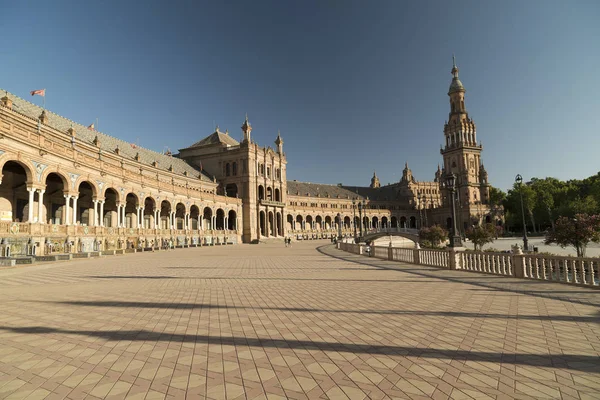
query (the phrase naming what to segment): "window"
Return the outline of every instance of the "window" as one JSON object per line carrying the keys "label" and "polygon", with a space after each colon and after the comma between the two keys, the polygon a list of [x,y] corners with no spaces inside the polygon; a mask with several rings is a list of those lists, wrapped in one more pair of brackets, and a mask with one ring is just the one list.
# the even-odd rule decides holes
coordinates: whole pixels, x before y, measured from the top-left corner
{"label": "window", "polygon": [[270,174],[271,168],[269,167],[267,167],[267,178],[270,178]]}
{"label": "window", "polygon": [[237,176],[237,162],[233,162],[232,165],[232,174],[233,176]]}
{"label": "window", "polygon": [[230,176],[230,165],[228,162],[225,167],[225,174],[226,176]]}

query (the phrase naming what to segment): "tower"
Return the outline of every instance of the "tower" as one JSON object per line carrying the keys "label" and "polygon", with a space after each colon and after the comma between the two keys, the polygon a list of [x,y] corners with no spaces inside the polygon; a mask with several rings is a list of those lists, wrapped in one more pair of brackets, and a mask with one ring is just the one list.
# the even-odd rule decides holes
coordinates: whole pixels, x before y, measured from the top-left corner
{"label": "tower", "polygon": [[371,180],[370,188],[380,188],[381,186],[380,182],[377,176],[375,170],[373,176]]}
{"label": "tower", "polygon": [[251,142],[251,133],[252,129],[251,125],[248,120],[248,115],[246,114],[244,123],[241,128],[243,132],[243,143],[247,143]]}
{"label": "tower", "polygon": [[402,177],[400,182],[403,183],[410,183],[415,181],[411,170],[408,166],[407,162],[406,161],[404,170],[403,171]]}
{"label": "tower", "polygon": [[283,143],[284,143],[280,135],[280,131],[278,131],[278,134],[276,139],[275,142],[274,142],[277,147],[277,150],[278,154],[282,155],[283,153]]}
{"label": "tower", "polygon": [[483,168],[481,158],[482,145],[477,143],[476,126],[474,122],[469,116],[465,106],[465,89],[459,78],[459,71],[453,55],[453,66],[451,72],[453,76],[448,93],[450,104],[449,120],[444,125],[445,146],[439,151],[443,157],[443,171],[448,174],[455,174],[456,180],[458,201],[462,206],[462,212],[470,214],[462,221],[468,221],[473,215],[480,214],[484,204],[488,203],[488,196],[489,190],[487,182],[487,174]]}

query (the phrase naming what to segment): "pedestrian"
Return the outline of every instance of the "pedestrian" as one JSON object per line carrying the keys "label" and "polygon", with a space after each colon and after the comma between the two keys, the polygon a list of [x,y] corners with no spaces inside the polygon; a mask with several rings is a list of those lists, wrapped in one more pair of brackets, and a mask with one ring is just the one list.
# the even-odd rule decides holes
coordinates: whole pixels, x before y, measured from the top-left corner
{"label": "pedestrian", "polygon": [[285,238],[284,239],[286,249],[288,246],[288,238],[287,237]]}

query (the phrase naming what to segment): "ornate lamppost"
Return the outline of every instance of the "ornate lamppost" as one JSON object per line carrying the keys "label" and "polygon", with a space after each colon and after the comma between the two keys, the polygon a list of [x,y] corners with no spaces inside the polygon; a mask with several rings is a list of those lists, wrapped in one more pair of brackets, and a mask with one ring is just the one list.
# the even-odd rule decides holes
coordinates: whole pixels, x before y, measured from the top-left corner
{"label": "ornate lamppost", "polygon": [[523,230],[523,238],[524,250],[527,251],[528,249],[528,243],[527,230],[524,209],[524,204],[522,190],[522,184],[523,180],[521,175],[517,174],[515,179],[515,183],[517,184],[519,190],[521,205],[522,214]]}
{"label": "ornate lamppost", "polygon": [[446,176],[446,188],[450,191],[451,204],[452,226],[452,231],[450,237],[450,247],[462,247],[462,241],[457,229],[456,216],[455,199],[454,194],[456,190],[456,177],[453,173]]}
{"label": "ornate lamppost", "polygon": [[354,237],[356,243],[357,234],[356,221],[356,199],[353,199],[352,201],[353,215]]}
{"label": "ornate lamppost", "polygon": [[417,197],[418,203],[417,201],[417,206],[419,214],[419,229],[422,228],[423,223],[423,219],[421,209],[421,193],[418,193]]}
{"label": "ornate lamppost", "polygon": [[423,210],[425,224],[426,228],[428,226],[427,215],[427,207],[428,209],[427,202],[427,197],[425,194],[423,197],[423,201],[424,205]]}
{"label": "ornate lamppost", "polygon": [[338,222],[338,239],[341,240],[342,238],[342,223],[341,214],[339,213],[337,214]]}
{"label": "ornate lamppost", "polygon": [[358,202],[359,220],[360,235],[358,239],[359,243],[362,238],[363,234],[363,221],[362,212],[366,204],[365,203],[364,198],[361,203],[360,199]]}

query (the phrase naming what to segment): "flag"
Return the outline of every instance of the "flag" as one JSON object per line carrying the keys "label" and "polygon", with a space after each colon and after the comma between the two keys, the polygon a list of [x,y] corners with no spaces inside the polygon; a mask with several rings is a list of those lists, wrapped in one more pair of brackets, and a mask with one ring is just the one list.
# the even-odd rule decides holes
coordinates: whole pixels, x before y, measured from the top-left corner
{"label": "flag", "polygon": [[36,95],[39,95],[45,97],[45,89],[41,89],[39,90],[34,90],[29,93],[33,96]]}
{"label": "flag", "polygon": [[93,130],[95,129],[94,124],[95,123],[93,123],[86,128]]}
{"label": "flag", "polygon": [[130,143],[131,147],[134,149],[138,148],[137,147],[136,144],[132,143]]}

